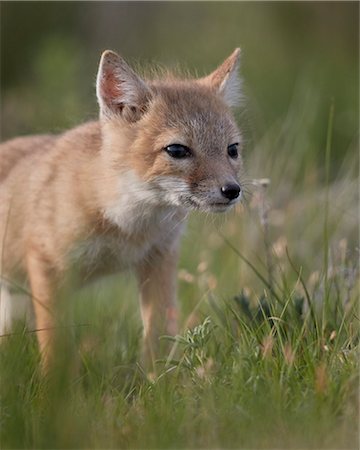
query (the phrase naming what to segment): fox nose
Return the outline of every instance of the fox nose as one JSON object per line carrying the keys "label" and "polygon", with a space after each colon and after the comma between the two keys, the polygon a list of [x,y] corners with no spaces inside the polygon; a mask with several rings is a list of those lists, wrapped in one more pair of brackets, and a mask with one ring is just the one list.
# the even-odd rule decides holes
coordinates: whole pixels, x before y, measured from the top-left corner
{"label": "fox nose", "polygon": [[241,190],[239,185],[235,183],[228,183],[221,187],[221,192],[224,197],[230,200],[232,200],[238,197],[240,193],[240,189]]}

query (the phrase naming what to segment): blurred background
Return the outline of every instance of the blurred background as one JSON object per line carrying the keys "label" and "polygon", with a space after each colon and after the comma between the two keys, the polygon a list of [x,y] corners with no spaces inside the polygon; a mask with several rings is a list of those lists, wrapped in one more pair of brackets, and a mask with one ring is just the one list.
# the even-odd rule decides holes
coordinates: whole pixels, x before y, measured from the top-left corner
{"label": "blurred background", "polygon": [[[113,49],[135,64],[161,63],[166,66],[179,66],[202,75],[210,71],[238,46],[242,49],[242,72],[247,99],[246,132],[258,138],[267,128],[285,117],[294,101],[299,102],[298,109],[308,102],[305,120],[309,120],[311,136],[319,146],[323,146],[330,102],[333,97],[337,113],[334,128],[334,156],[340,161],[356,135],[358,120],[358,2],[114,2],[5,2],[1,2],[1,59],[2,139],[25,133],[57,131],[98,115],[94,91],[94,83],[100,54],[105,49]],[[294,98],[299,91],[304,95]]]}
{"label": "blurred background", "polygon": [[[359,4],[355,2],[5,2],[1,6],[1,140],[24,134],[61,131],[84,121],[96,118],[98,114],[94,86],[100,54],[105,49],[116,50],[135,66],[145,67],[158,64],[171,67],[180,67],[195,74],[204,75],[212,70],[239,45],[242,50],[241,73],[243,80],[245,102],[236,115],[245,136],[244,160],[248,179],[270,178],[271,183],[266,192],[270,240],[283,258],[286,245],[290,249],[296,262],[307,269],[308,277],[322,265],[325,198],[330,198],[329,231],[332,245],[336,247],[340,242],[353,252],[357,251],[358,192],[357,183],[358,154],[359,48]],[[259,282],[246,265],[224,245],[216,230],[220,228],[251,259],[265,261],[261,216],[264,212],[263,197],[255,190],[250,192],[244,207],[226,217],[206,219],[195,214],[185,238],[181,265],[196,279],[197,267],[203,263],[222,296],[231,295],[247,284],[253,289]],[[198,298],[204,291],[203,285],[186,281],[186,272],[183,276],[185,298]],[[329,129],[330,104],[334,105],[334,120],[330,132],[331,148],[328,172],[325,163],[326,141]],[[208,232],[199,235],[204,226]]]}

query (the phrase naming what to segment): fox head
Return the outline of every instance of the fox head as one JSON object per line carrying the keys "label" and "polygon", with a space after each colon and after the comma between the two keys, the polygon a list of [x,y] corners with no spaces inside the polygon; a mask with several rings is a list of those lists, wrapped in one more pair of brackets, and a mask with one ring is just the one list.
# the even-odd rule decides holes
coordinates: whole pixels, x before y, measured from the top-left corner
{"label": "fox head", "polygon": [[[240,49],[236,49],[213,73],[200,79],[176,79],[169,76],[159,79],[147,81],[138,76],[120,56],[110,51],[105,51],[101,58],[97,79],[97,95],[100,111],[103,145],[102,152],[113,177],[122,177],[122,184],[118,187],[119,195],[126,195],[128,201],[138,200],[140,196],[150,202],[215,212],[227,210],[241,198],[241,186],[238,176],[241,166],[241,136],[230,107],[236,105],[239,98],[239,87],[238,70]],[[127,183],[124,187],[124,173],[127,174]]]}

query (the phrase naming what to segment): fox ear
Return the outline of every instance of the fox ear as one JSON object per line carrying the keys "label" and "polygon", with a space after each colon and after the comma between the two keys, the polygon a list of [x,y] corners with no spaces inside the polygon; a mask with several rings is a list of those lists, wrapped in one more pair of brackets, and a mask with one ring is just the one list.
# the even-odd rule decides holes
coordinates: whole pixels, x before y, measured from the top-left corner
{"label": "fox ear", "polygon": [[96,85],[97,98],[100,108],[100,116],[107,117],[121,116],[127,120],[133,122],[139,119],[146,109],[146,105],[150,99],[150,91],[146,84],[128,65],[121,57],[114,52],[107,50],[102,54],[99,66]]}
{"label": "fox ear", "polygon": [[232,54],[214,71],[209,75],[199,80],[201,84],[204,84],[209,86],[216,90],[224,99],[229,106],[237,106],[241,98],[241,89],[240,91],[241,84],[238,72],[240,59],[240,49],[236,48]]}

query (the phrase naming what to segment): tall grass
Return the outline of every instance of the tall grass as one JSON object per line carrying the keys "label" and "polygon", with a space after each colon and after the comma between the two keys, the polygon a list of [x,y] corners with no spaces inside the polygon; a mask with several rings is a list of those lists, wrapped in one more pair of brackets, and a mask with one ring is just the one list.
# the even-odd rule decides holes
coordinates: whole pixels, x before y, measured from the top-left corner
{"label": "tall grass", "polygon": [[192,217],[184,240],[179,270],[179,294],[182,312],[182,333],[174,338],[163,336],[172,342],[172,350],[158,365],[158,372],[149,376],[138,363],[141,340],[141,327],[134,280],[127,274],[120,277],[110,277],[80,290],[69,289],[64,296],[73,317],[60,329],[57,365],[50,378],[44,379],[39,375],[39,357],[34,334],[19,323],[15,332],[1,341],[1,448],[304,448],[356,448],[358,444],[358,349],[359,340],[358,307],[359,283],[357,235],[356,148],[344,149],[345,159],[337,169],[330,172],[332,119],[334,112],[330,112],[328,130],[324,129],[324,149],[316,148],[311,139],[311,124],[304,113],[314,100],[306,95],[297,95],[284,120],[265,131],[250,153],[246,154],[248,180],[254,180],[242,206],[226,217]]}

